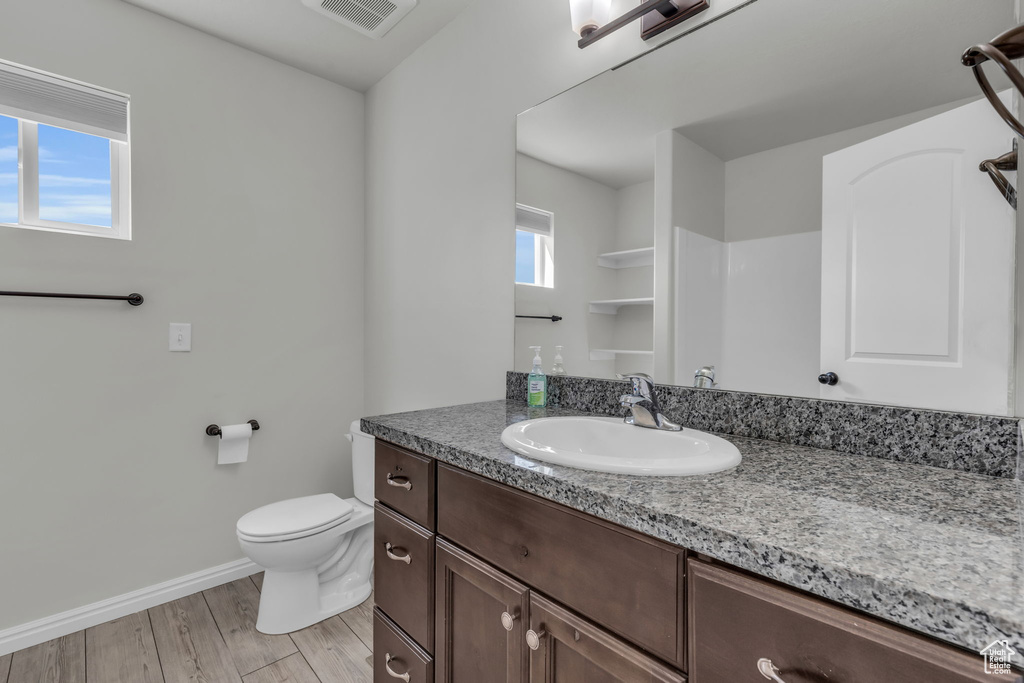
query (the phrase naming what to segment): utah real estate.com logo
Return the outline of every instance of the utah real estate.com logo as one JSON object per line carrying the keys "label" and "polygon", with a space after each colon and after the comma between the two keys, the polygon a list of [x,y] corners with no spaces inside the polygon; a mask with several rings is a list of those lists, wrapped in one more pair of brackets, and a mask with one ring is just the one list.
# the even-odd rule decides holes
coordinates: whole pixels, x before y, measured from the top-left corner
{"label": "utah real estate.com logo", "polygon": [[984,672],[987,674],[1011,674],[1011,660],[1018,654],[1015,650],[1011,648],[1007,640],[996,640],[980,651],[980,653],[984,658]]}

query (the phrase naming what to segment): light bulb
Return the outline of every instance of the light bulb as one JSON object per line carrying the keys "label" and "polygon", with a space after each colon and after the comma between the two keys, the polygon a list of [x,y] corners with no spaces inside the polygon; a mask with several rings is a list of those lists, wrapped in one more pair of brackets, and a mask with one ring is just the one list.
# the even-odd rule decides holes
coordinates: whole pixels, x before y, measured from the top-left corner
{"label": "light bulb", "polygon": [[582,37],[592,32],[607,23],[611,17],[611,0],[569,0],[571,20],[573,31]]}

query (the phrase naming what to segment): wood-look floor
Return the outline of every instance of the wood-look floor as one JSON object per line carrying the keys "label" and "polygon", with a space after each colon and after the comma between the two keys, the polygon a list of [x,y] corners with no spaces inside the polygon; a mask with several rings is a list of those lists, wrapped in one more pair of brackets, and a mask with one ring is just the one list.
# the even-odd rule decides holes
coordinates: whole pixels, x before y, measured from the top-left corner
{"label": "wood-look floor", "polygon": [[369,683],[372,679],[372,597],[358,607],[303,630],[288,635],[270,636],[259,633],[255,628],[262,574],[258,574],[1,657],[0,662],[0,683]]}

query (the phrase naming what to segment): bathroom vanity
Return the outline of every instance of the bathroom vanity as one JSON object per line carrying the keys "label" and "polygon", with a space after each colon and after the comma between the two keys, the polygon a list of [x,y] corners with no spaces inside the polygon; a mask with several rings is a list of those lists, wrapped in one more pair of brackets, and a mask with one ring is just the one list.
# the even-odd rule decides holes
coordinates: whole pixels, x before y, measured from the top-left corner
{"label": "bathroom vanity", "polygon": [[970,567],[985,552],[977,544],[997,543],[991,521],[1017,509],[1012,480],[848,455],[801,446],[730,437],[743,453],[743,465],[731,471],[696,477],[637,477],[550,466],[518,456],[501,445],[499,436],[505,425],[525,418],[573,413],[556,409],[528,412],[519,401],[499,401],[364,419],[361,428],[377,437],[376,463],[374,676],[378,683],[398,678],[411,682],[588,681],[730,683],[746,682],[1020,681],[1019,674],[989,675],[979,651],[990,639],[1024,643],[1019,538],[1009,528],[1003,548],[992,547],[988,564]]}

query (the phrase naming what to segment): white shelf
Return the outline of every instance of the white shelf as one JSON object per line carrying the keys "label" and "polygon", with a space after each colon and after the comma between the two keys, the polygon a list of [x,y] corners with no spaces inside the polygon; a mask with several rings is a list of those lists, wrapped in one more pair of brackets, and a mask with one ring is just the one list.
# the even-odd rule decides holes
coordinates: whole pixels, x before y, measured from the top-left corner
{"label": "white shelf", "polygon": [[653,306],[654,302],[654,297],[644,297],[642,298],[618,299],[593,301],[589,302],[589,312],[594,313],[613,315],[617,314],[618,310],[621,306],[634,305],[646,305]]}
{"label": "white shelf", "polygon": [[599,254],[597,261],[599,266],[603,267],[616,269],[640,267],[653,265],[654,261],[654,247],[643,248]]}
{"label": "white shelf", "polygon": [[620,355],[628,355],[653,356],[653,350],[633,350],[611,349],[591,349],[589,353],[591,361],[609,360],[613,360]]}

